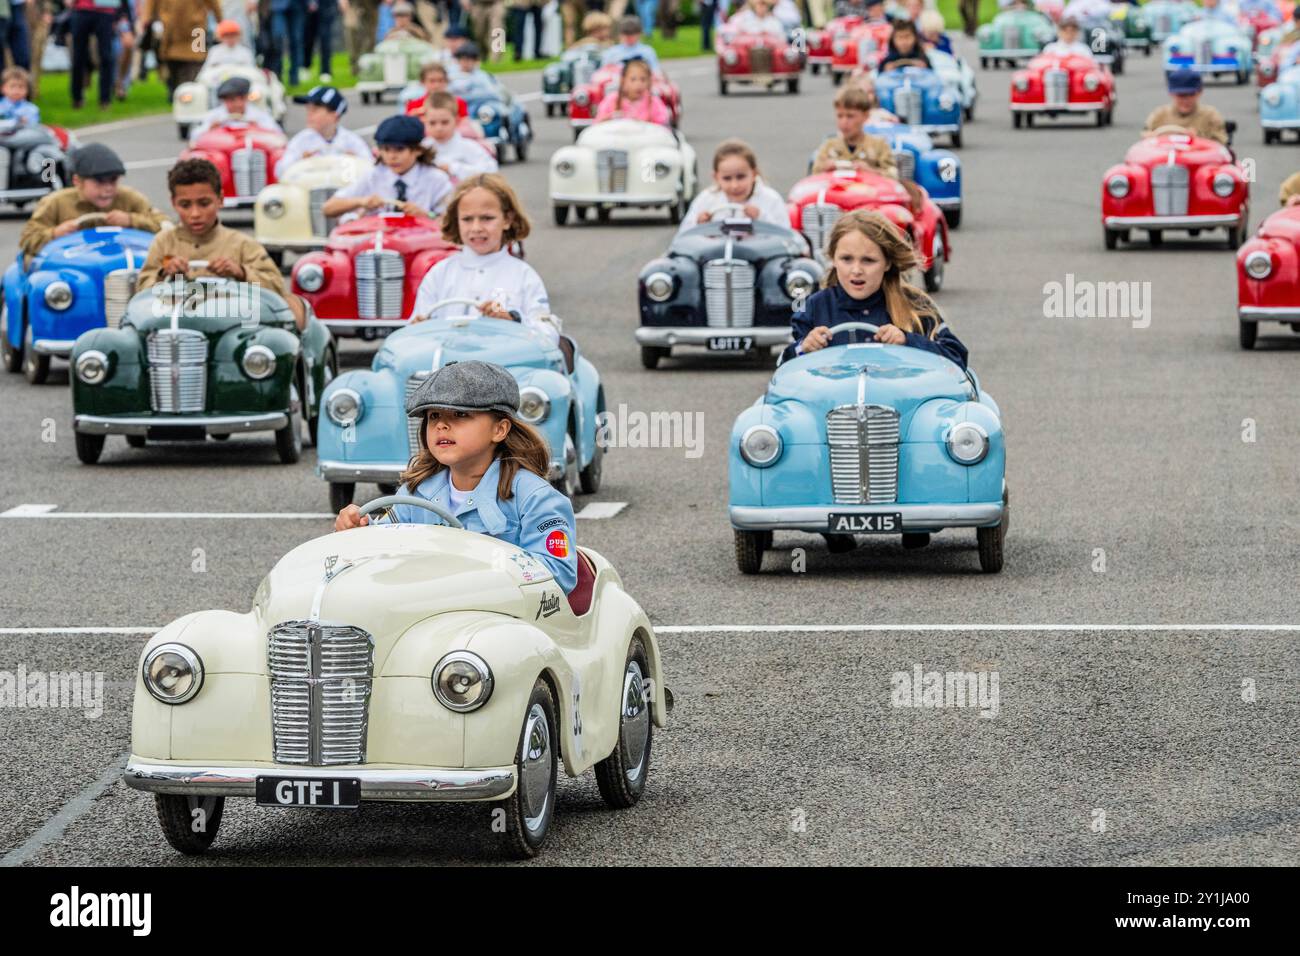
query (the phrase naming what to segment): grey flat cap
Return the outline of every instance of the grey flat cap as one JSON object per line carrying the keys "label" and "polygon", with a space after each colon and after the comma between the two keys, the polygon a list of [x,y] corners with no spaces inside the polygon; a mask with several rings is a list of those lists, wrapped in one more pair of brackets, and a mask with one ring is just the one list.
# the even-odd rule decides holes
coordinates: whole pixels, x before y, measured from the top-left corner
{"label": "grey flat cap", "polygon": [[251,91],[251,83],[246,77],[230,77],[221,83],[216,91],[219,99],[235,96],[247,96]]}
{"label": "grey flat cap", "polygon": [[432,408],[443,408],[461,411],[497,411],[513,416],[518,412],[520,400],[518,384],[512,375],[501,366],[480,361],[464,361],[449,364],[435,371],[406,400],[407,417],[419,417]]}
{"label": "grey flat cap", "polygon": [[92,143],[77,149],[73,155],[73,172],[83,178],[102,178],[125,175],[125,167],[119,156],[109,146],[99,143]]}

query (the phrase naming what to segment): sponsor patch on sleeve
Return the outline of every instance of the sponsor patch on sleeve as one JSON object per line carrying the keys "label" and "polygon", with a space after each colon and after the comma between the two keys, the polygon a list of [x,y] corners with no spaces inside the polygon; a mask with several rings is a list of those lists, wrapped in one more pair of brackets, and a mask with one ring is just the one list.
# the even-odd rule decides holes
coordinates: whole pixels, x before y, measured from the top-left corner
{"label": "sponsor patch on sleeve", "polygon": [[547,553],[554,557],[561,558],[566,558],[569,556],[570,548],[568,536],[564,531],[556,529],[548,534],[546,540],[546,547]]}
{"label": "sponsor patch on sleeve", "polygon": [[553,528],[560,527],[566,527],[567,523],[566,519],[559,517],[554,517],[541,522],[537,527],[537,531],[541,533]]}

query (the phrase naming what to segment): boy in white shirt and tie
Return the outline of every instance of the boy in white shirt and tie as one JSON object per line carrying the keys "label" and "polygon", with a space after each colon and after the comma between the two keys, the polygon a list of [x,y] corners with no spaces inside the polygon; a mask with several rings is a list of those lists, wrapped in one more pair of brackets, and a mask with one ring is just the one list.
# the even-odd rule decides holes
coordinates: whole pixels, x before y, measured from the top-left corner
{"label": "boy in white shirt and tie", "polygon": [[409,116],[392,116],[381,122],[375,135],[380,161],[367,175],[338,190],[322,207],[325,217],[341,217],[344,221],[356,218],[364,213],[377,211],[388,205],[394,205],[407,215],[433,218],[441,212],[453,188],[446,173],[434,166],[432,150],[423,145],[424,128],[419,119]]}

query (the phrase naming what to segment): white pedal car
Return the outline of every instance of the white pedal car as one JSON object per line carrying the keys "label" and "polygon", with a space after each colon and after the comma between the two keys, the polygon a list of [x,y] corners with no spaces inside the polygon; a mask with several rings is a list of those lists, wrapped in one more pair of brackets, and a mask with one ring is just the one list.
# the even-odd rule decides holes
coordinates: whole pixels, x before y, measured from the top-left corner
{"label": "white pedal car", "polygon": [[183,854],[201,854],[216,837],[226,797],[247,797],[269,807],[356,807],[363,801],[499,801],[493,827],[515,856],[538,853],[554,815],[558,762],[574,777],[594,766],[600,790],[609,806],[622,809],[638,802],[649,774],[653,727],[666,724],[666,697],[654,629],[611,565],[596,553],[580,549],[578,587],[566,598],[543,563],[514,545],[462,529],[449,512],[423,499],[397,496],[374,500],[361,509],[369,514],[394,504],[413,504],[437,514],[447,525],[381,523],[309,540],[283,557],[261,584],[248,614],[213,609],[187,615],[166,626],[145,645],[136,682],[131,753],[123,778],[131,788],[153,792],[165,839]]}
{"label": "white pedal car", "polygon": [[247,79],[250,84],[249,102],[269,112],[277,123],[283,124],[287,109],[285,88],[277,76],[256,67],[231,64],[203,69],[193,82],[180,84],[176,89],[173,100],[173,116],[178,125],[179,136],[183,140],[188,138],[190,128],[200,122],[209,111],[220,105],[215,92],[225,80],[237,77]]}
{"label": "white pedal car", "polygon": [[586,127],[573,145],[559,148],[550,162],[549,190],[556,224],[562,226],[567,222],[570,208],[576,208],[580,219],[588,209],[595,209],[599,220],[605,222],[614,208],[667,208],[671,222],[679,224],[698,188],[695,151],[678,131],[660,125],[629,119],[613,119]]}
{"label": "white pedal car", "polygon": [[275,261],[282,266],[285,251],[304,252],[322,249],[337,220],[325,218],[322,209],[324,203],[340,188],[363,177],[373,167],[372,163],[352,155],[312,156],[294,163],[276,183],[264,187],[258,195],[254,209],[254,235]]}

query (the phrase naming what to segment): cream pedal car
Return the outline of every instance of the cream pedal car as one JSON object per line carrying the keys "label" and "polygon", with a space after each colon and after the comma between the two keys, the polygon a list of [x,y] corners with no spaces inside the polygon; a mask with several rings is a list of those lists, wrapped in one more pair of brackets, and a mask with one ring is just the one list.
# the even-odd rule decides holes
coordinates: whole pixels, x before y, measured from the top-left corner
{"label": "cream pedal car", "polygon": [[671,222],[679,224],[696,193],[698,181],[695,152],[679,131],[656,124],[630,119],[614,119],[591,125],[582,131],[573,145],[559,148],[551,159],[549,189],[556,225],[565,226],[571,208],[576,208],[579,220],[593,208],[600,222],[607,222],[613,208],[667,208]]}
{"label": "cream pedal car", "polygon": [[237,77],[247,79],[250,84],[249,103],[266,110],[282,126],[287,110],[286,92],[278,77],[257,67],[228,64],[201,70],[195,81],[178,85],[173,98],[173,115],[177,124],[180,139],[187,139],[191,127],[198,124],[210,110],[220,105],[215,92],[225,80]]}
{"label": "cream pedal car", "polygon": [[352,155],[312,156],[294,163],[276,183],[264,187],[258,195],[254,208],[254,231],[256,240],[264,246],[277,265],[283,266],[285,252],[300,253],[323,249],[337,219],[324,217],[323,206],[336,190],[361,178],[373,167],[372,163]]}
{"label": "cream pedal car", "polygon": [[611,808],[628,808],[640,800],[649,774],[653,726],[665,726],[666,708],[659,649],[648,616],[626,592],[617,571],[598,553],[579,549],[579,583],[567,599],[543,563],[512,544],[461,529],[456,519],[435,503],[406,495],[374,499],[360,510],[367,515],[399,503],[425,508],[447,524],[381,523],[311,539],[284,556],[258,587],[251,612],[201,611],[176,620],[151,638],[142,653],[134,700],[131,754],[123,777],[128,787],[153,792],[165,839],[182,854],[201,854],[217,836],[226,797],[245,797],[269,807],[345,808],[367,801],[493,801],[492,828],[513,855],[535,856],[546,837],[555,811],[558,763],[573,777],[594,766],[600,791]]}

